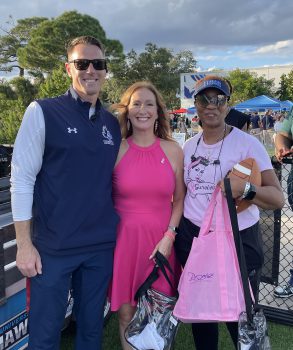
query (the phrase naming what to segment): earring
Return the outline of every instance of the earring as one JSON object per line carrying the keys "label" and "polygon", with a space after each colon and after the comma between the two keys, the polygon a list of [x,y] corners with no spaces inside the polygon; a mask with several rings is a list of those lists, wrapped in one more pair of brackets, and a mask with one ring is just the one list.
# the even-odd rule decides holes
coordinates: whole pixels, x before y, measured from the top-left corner
{"label": "earring", "polygon": [[155,121],[154,128],[155,134],[157,131],[159,123],[157,118]]}
{"label": "earring", "polygon": [[129,132],[131,125],[131,123],[128,117],[127,122],[127,129]]}

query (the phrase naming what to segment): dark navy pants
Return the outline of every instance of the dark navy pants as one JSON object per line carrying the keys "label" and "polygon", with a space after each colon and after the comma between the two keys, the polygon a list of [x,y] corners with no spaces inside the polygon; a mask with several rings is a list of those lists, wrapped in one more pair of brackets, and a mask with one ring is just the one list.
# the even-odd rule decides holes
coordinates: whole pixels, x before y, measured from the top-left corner
{"label": "dark navy pants", "polygon": [[74,300],[74,312],[77,328],[75,344],[75,350],[100,350],[102,341],[103,319],[104,304],[108,286],[112,274],[113,256],[113,249],[109,249],[87,253],[61,256],[44,253],[40,253],[43,267],[43,273],[35,277],[31,278],[31,292],[29,318],[29,350],[58,350],[67,306],[68,291],[72,283]]}

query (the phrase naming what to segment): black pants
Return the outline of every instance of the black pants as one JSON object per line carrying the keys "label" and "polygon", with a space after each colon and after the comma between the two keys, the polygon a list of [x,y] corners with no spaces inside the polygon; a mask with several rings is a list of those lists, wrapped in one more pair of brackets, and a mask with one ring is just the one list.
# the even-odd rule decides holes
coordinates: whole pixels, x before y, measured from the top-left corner
{"label": "black pants", "polygon": [[[178,235],[176,236],[175,247],[176,254],[182,266],[184,267],[191,249],[193,238],[198,236],[200,228],[192,223],[186,218],[182,217],[178,230]],[[197,350],[218,350],[218,323],[192,323],[192,331],[195,345]],[[246,246],[243,242],[250,282],[256,303],[257,301],[259,281],[261,269],[260,267],[263,260],[262,255],[262,251],[260,245],[254,250],[254,254],[252,253],[250,245]],[[227,322],[226,325],[236,349],[237,348],[238,332],[238,322]],[[244,237],[247,235],[256,235],[252,237],[255,239],[259,232],[258,223],[247,229],[239,232]],[[254,267],[253,267],[250,260],[256,263]],[[251,255],[256,255],[250,259],[250,255]],[[243,241],[247,241],[246,237]]]}

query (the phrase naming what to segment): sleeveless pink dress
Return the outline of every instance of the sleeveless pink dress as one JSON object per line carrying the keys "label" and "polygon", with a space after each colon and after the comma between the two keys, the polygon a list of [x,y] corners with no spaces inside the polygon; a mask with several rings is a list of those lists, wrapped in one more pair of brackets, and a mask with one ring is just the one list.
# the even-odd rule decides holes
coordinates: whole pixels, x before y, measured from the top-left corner
{"label": "sleeveless pink dress", "polygon": [[[127,140],[129,147],[126,153],[114,170],[113,177],[113,195],[115,207],[120,217],[120,222],[118,226],[117,241],[114,257],[113,279],[110,291],[111,311],[117,311],[123,304],[128,303],[134,306],[138,303],[134,299],[135,292],[153,269],[154,263],[149,257],[156,245],[162,238],[168,227],[171,214],[172,205],[171,201],[175,186],[175,175],[170,163],[160,145],[160,139],[156,139],[154,143],[147,147],[139,147],[129,137]],[[174,291],[170,288],[164,277],[160,275],[159,279],[153,284],[154,288],[169,295],[174,295]],[[177,286],[180,269],[175,257],[173,248],[169,261],[171,266],[175,273],[175,278],[169,274],[172,283]]]}

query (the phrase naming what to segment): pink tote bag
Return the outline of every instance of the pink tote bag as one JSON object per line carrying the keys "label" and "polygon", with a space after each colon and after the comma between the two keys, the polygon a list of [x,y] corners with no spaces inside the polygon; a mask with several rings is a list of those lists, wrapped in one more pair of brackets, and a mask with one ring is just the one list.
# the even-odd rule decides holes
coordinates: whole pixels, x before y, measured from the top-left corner
{"label": "pink tote bag", "polygon": [[[182,321],[186,323],[207,322],[230,321],[238,321],[240,313],[245,310],[245,303],[240,272],[227,203],[225,198],[222,193],[219,186],[217,186],[212,196],[211,201],[204,217],[198,238],[194,238],[190,253],[182,274],[180,280],[178,288],[179,293],[179,297],[174,309],[174,315]],[[214,227],[212,231],[212,222]]]}

